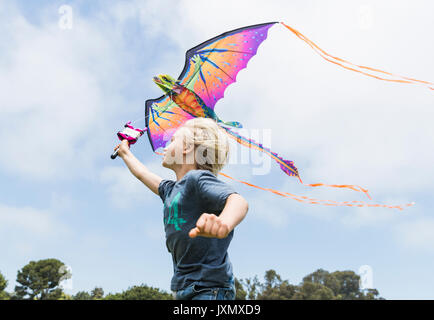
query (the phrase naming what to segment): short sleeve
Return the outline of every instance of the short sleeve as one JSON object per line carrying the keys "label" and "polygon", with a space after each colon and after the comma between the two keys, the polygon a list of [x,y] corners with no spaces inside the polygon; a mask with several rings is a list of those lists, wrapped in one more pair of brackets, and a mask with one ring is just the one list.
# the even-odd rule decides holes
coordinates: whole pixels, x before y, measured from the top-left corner
{"label": "short sleeve", "polygon": [[204,170],[199,176],[197,184],[198,192],[200,196],[206,204],[210,209],[212,211],[219,213],[223,210],[227,199],[232,193],[237,193],[231,186],[220,180],[212,173],[206,170]]}
{"label": "short sleeve", "polygon": [[164,203],[166,198],[172,189],[175,184],[175,181],[163,179],[160,183],[158,189],[159,195],[163,202]]}

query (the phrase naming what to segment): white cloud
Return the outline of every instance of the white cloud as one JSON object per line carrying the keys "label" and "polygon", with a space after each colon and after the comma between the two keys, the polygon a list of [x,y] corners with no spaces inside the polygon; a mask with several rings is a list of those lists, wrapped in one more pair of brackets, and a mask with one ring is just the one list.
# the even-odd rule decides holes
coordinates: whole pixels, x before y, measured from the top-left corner
{"label": "white cloud", "polygon": [[[106,187],[111,202],[117,207],[123,209],[131,208],[141,204],[149,204],[150,201],[158,201],[159,197],[150,190],[130,172],[124,163],[121,167],[111,166],[104,167],[101,171],[99,179]],[[171,171],[162,167],[159,161],[146,163],[143,164],[152,172],[158,175],[163,179],[169,179],[176,180],[176,178]],[[119,161],[123,161],[120,158]]]}
{"label": "white cloud", "polygon": [[430,218],[419,218],[412,221],[408,221],[399,224],[395,226],[395,236],[398,242],[402,244],[406,249],[413,250],[417,250],[426,251],[434,253],[434,219]]}
{"label": "white cloud", "polygon": [[131,208],[141,203],[143,204],[150,200],[153,195],[155,196],[146,186],[132,175],[126,167],[106,167],[101,170],[100,177],[100,181],[107,186],[107,190],[109,194],[110,200],[116,207],[123,209]]}
{"label": "white cloud", "polygon": [[158,225],[154,223],[151,223],[147,222],[144,228],[144,233],[147,238],[151,240],[165,243],[165,239],[164,228],[162,227],[162,223]]}
{"label": "white cloud", "polygon": [[79,22],[74,23],[72,30],[64,30],[58,27],[57,20],[45,20],[39,25],[33,25],[11,7],[2,12],[0,25],[2,37],[10,39],[9,46],[1,51],[5,62],[0,65],[0,86],[3,88],[0,93],[0,137],[3,142],[3,148],[7,150],[1,159],[2,169],[10,174],[40,179],[69,178],[88,176],[102,150],[100,141],[106,128],[104,121],[113,112],[112,108],[120,99],[113,87],[116,80],[122,85],[123,78],[116,62],[122,55],[109,37],[102,33],[97,27],[79,19],[78,12],[75,16]]}
{"label": "white cloud", "polygon": [[3,235],[8,234],[10,230],[14,230],[14,235],[18,232],[26,232],[24,233],[40,237],[51,237],[64,234],[68,232],[68,227],[62,223],[56,213],[49,209],[37,209],[29,206],[21,207],[16,207],[0,204],[0,230]]}
{"label": "white cloud", "polygon": [[287,227],[290,222],[291,217],[294,213],[294,207],[289,204],[289,202],[287,206],[278,205],[274,202],[273,204],[273,195],[266,196],[257,194],[257,197],[248,197],[249,206],[249,210],[247,218],[253,218],[260,221],[264,222],[268,224],[274,228],[281,230]]}
{"label": "white cloud", "polygon": [[[400,213],[397,209],[379,208],[349,208],[346,212],[339,217],[339,219],[343,225],[349,228],[371,227],[380,228],[386,228],[393,224],[398,222],[401,218]],[[395,203],[393,202],[387,202],[390,203]]]}

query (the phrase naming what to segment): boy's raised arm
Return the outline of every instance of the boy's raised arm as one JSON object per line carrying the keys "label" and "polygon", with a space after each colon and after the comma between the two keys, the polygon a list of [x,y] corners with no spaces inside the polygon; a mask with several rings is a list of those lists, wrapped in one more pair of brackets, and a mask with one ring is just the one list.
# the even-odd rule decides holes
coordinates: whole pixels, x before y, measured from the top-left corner
{"label": "boy's raised arm", "polygon": [[162,178],[152,172],[137,159],[132,153],[129,149],[128,141],[123,140],[119,146],[118,154],[123,160],[133,175],[142,182],[153,192],[158,195],[159,195],[158,189],[159,185],[162,180]]}

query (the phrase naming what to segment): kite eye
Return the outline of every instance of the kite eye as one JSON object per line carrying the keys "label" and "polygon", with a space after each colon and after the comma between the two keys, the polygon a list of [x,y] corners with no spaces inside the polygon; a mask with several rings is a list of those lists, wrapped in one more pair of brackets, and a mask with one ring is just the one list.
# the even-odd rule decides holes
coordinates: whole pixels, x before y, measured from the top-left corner
{"label": "kite eye", "polygon": [[165,81],[168,81],[168,79],[164,76],[161,78]]}

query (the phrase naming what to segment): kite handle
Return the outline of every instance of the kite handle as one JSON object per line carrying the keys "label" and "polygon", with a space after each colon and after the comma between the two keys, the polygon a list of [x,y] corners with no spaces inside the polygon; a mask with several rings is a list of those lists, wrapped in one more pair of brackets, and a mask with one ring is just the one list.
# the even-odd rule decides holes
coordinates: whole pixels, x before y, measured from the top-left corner
{"label": "kite handle", "polygon": [[112,159],[114,159],[112,160],[116,159],[117,155],[118,157],[118,150],[117,149],[112,153],[111,158]]}
{"label": "kite handle", "polygon": [[[131,120],[124,125],[125,129],[122,131],[118,131],[117,135],[120,141],[127,140],[129,145],[136,143],[139,138],[148,130],[148,128],[142,129],[134,128],[131,124]],[[110,158],[114,160],[118,155],[118,149],[116,149],[112,154]]]}

